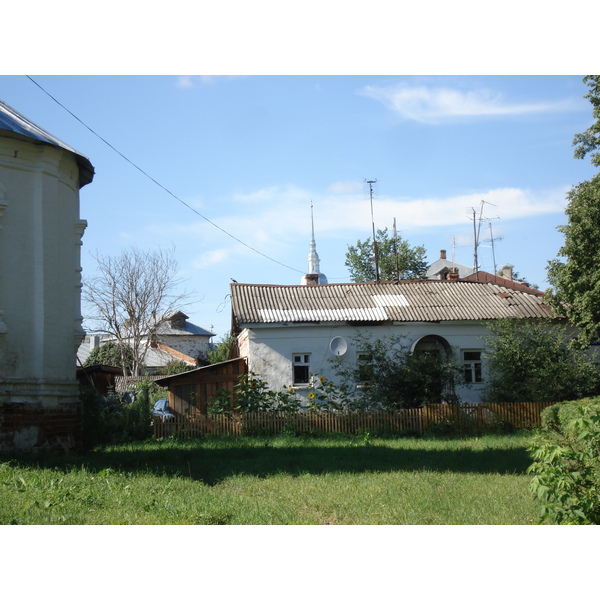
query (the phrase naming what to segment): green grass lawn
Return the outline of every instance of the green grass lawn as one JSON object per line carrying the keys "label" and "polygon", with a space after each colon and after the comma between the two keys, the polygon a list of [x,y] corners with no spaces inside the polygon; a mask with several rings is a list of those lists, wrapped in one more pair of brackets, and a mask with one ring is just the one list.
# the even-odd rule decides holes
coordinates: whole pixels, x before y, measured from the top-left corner
{"label": "green grass lawn", "polygon": [[0,460],[0,524],[8,524],[384,524],[537,524],[539,510],[527,490],[530,478],[525,472],[531,461],[526,450],[530,436],[519,434],[510,436],[487,436],[463,440],[370,438],[360,436],[240,438],[209,438],[191,441],[156,440],[95,450],[84,455],[23,457]]}

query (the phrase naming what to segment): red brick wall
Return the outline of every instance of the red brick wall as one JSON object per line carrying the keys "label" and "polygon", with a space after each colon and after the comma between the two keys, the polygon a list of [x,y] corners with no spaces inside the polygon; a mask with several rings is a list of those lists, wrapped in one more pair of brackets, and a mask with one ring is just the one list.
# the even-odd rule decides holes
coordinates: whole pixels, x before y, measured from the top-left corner
{"label": "red brick wall", "polygon": [[83,407],[81,402],[74,402],[62,403],[55,407],[44,407],[38,403],[26,403],[10,402],[0,404],[0,452],[23,451],[27,452],[46,451],[61,451],[78,450],[82,448],[83,436]]}

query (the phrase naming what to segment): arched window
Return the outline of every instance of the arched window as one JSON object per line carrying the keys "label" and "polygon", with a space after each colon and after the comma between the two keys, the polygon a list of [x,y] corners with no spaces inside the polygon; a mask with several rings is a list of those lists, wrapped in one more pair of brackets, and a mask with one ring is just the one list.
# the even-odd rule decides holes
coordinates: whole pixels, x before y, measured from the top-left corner
{"label": "arched window", "polygon": [[412,346],[411,351],[415,354],[437,354],[446,361],[451,356],[451,347],[445,338],[437,335],[427,335],[417,340]]}

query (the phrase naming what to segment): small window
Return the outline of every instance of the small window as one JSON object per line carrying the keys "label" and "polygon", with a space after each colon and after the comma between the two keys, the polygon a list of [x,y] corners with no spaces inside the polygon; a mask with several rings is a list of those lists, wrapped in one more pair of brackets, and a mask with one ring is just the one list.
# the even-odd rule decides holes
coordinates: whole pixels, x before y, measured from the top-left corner
{"label": "small window", "polygon": [[467,350],[463,350],[463,361],[464,383],[468,384],[475,383],[479,383],[483,382],[482,370],[481,351]]}
{"label": "small window", "polygon": [[357,364],[358,380],[361,382],[368,382],[372,380],[373,372],[372,361],[373,363],[373,354],[366,352],[357,352]]}
{"label": "small window", "polygon": [[305,385],[309,384],[310,378],[310,354],[294,354],[292,359],[293,377],[293,385]]}

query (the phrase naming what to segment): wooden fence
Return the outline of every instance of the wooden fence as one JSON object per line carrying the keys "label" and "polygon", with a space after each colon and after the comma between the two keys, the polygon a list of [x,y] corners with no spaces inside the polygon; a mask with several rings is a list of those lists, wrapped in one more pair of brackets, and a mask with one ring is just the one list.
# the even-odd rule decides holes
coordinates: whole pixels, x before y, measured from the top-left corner
{"label": "wooden fence", "polygon": [[471,405],[431,405],[418,409],[366,411],[299,412],[295,413],[249,413],[231,416],[221,415],[177,415],[174,419],[164,422],[158,418],[154,419],[154,437],[159,438],[174,436],[185,438],[194,438],[209,435],[277,434],[287,430],[298,433],[344,433],[353,434],[365,431],[390,434],[408,432],[423,434],[436,428],[443,431],[446,427],[459,432],[480,433],[499,430],[506,427],[531,428],[540,426],[542,410],[554,403],[531,402],[527,403],[515,403]]}

